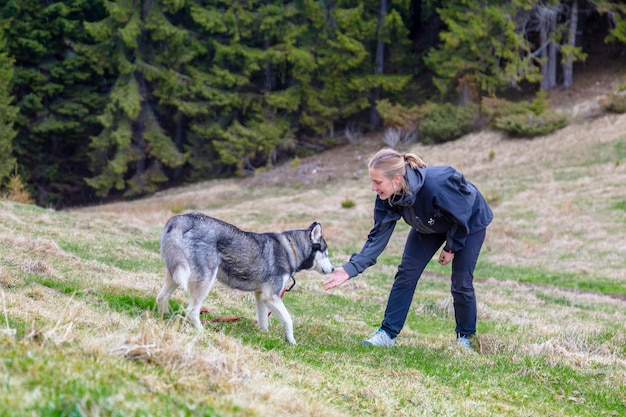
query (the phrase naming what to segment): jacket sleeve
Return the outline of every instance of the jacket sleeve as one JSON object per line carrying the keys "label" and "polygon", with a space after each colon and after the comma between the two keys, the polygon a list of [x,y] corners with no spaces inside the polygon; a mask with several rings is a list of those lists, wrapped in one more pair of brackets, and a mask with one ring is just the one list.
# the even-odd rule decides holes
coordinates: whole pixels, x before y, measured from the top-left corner
{"label": "jacket sleeve", "polygon": [[378,257],[384,250],[394,230],[397,220],[401,217],[399,213],[393,211],[386,207],[383,201],[377,197],[374,212],[374,225],[368,235],[367,240],[359,253],[353,254],[350,259],[343,267],[351,279],[369,267],[375,264]]}
{"label": "jacket sleeve", "polygon": [[452,225],[447,232],[446,242],[444,249],[456,252],[464,248],[467,237],[470,232],[470,221],[474,211],[474,204],[476,200],[478,192],[474,186],[466,181],[464,177],[460,172],[456,171],[448,180],[446,186],[438,197],[435,204],[443,211],[447,214],[448,218],[452,221]]}

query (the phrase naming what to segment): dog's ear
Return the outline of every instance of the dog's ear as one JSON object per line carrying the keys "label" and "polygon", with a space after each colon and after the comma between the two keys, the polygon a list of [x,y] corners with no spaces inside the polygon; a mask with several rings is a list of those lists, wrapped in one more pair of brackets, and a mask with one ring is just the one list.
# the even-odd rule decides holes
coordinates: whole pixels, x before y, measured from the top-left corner
{"label": "dog's ear", "polygon": [[309,228],[311,240],[312,242],[317,243],[321,241],[322,237],[322,227],[320,223],[315,222],[314,221]]}

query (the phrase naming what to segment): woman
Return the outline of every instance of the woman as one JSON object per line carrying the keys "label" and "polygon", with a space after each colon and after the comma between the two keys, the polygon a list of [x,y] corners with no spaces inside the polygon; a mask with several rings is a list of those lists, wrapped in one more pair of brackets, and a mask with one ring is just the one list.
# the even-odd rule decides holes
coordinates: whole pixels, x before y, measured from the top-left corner
{"label": "woman", "polygon": [[322,284],[327,291],[356,276],[374,264],[386,246],[398,220],[402,218],[411,226],[402,257],[388,300],[382,326],[368,339],[361,343],[367,345],[392,347],[405,322],[417,283],[427,264],[443,244],[438,260],[442,266],[452,262],[451,287],[456,321],[457,345],[471,350],[470,339],[476,332],[477,310],[473,282],[473,273],[486,233],[486,229],[493,218],[493,213],[478,189],[454,168],[447,166],[427,166],[419,157],[411,153],[401,154],[391,149],[382,149],[371,158],[368,165],[372,188],[377,194],[374,211],[374,224],[360,253],[354,254],[343,267],[336,268],[329,279]]}

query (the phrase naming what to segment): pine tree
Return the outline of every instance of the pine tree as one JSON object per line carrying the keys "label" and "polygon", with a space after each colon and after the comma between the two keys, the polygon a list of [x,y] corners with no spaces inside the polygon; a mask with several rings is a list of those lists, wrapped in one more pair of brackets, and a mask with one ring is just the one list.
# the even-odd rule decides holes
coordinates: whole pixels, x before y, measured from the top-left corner
{"label": "pine tree", "polygon": [[601,13],[609,15],[610,28],[610,32],[606,39],[606,42],[616,42],[626,44],[626,4],[620,1],[610,0],[597,0],[597,10]]}
{"label": "pine tree", "polygon": [[[364,10],[362,5],[349,9],[337,7],[332,2],[328,2],[325,9],[321,9],[321,13],[311,14],[311,26],[321,28],[313,42],[312,54],[316,69],[311,83],[303,88],[305,106],[303,108],[301,123],[320,135],[329,134],[333,137],[335,123],[355,114],[369,106],[367,92],[371,89],[366,80],[367,75],[374,74],[364,68],[371,68],[371,57],[364,43],[367,37],[374,38],[375,20],[368,21],[364,19]],[[329,16],[322,20],[315,16]]]}
{"label": "pine tree", "polygon": [[[298,28],[294,35],[282,37],[272,48],[286,65],[278,71],[286,75],[287,81],[282,88],[276,89],[267,95],[268,102],[279,111],[287,112],[291,118],[297,120],[301,135],[318,137],[335,136],[336,124],[345,123],[372,105],[368,97],[369,90],[377,89],[386,93],[400,91],[411,76],[387,74],[382,69],[375,71],[375,55],[377,42],[391,43],[394,38],[399,46],[407,36],[399,14],[395,9],[380,23],[377,4],[371,2],[345,6],[340,2],[316,2],[304,0],[294,7],[302,12],[292,18],[296,23],[285,27]],[[388,48],[393,52],[396,48]]]}
{"label": "pine tree", "polygon": [[57,207],[66,203],[86,202],[81,190],[84,186],[83,177],[88,171],[84,153],[87,146],[85,139],[95,131],[96,125],[92,115],[93,109],[101,107],[97,90],[99,84],[92,78],[93,73],[85,63],[84,58],[71,49],[72,43],[86,35],[80,23],[85,15],[98,13],[97,5],[87,0],[68,0],[45,3],[44,7],[38,0],[6,1],[0,9],[0,14],[11,22],[6,30],[9,52],[15,58],[13,84],[13,90],[19,112],[15,125],[17,132],[14,142],[14,149],[25,182],[36,191],[38,204]]}
{"label": "pine tree", "polygon": [[13,125],[18,109],[10,104],[14,99],[11,93],[11,84],[13,77],[13,60],[8,54],[8,50],[6,40],[4,35],[5,29],[8,25],[9,21],[0,21],[0,186],[4,185],[6,180],[11,175],[16,162],[13,152],[13,139],[16,134]]}
{"label": "pine tree", "polygon": [[439,16],[446,25],[446,29],[440,33],[441,45],[431,51],[425,59],[428,66],[436,75],[433,81],[443,94],[451,93],[456,88],[459,94],[459,102],[463,103],[472,99],[475,94],[493,94],[500,88],[518,83],[524,80],[535,82],[541,79],[536,59],[531,52],[531,44],[526,40],[522,28],[516,27],[516,14],[519,9],[512,3],[504,1],[489,1],[463,0],[455,2],[443,2],[443,6],[437,9]]}
{"label": "pine tree", "polygon": [[159,3],[147,0],[123,0],[104,3],[109,16],[101,20],[84,24],[96,43],[89,45],[80,45],[78,49],[88,56],[94,69],[103,76],[113,78],[104,112],[97,117],[103,128],[99,134],[91,137],[91,167],[95,176],[84,179],[100,196],[106,197],[113,191],[122,193],[127,196],[136,196],[155,191],[169,179],[164,167],[178,167],[185,163],[186,156],[180,151],[164,126],[171,118],[158,104],[153,83],[158,83],[169,69],[162,64],[168,53],[158,49],[166,30],[174,28],[165,17]]}
{"label": "pine tree", "polygon": [[[241,172],[271,163],[278,150],[292,147],[292,128],[289,121],[273,111],[264,98],[265,92],[274,88],[276,68],[272,65],[278,57],[275,51],[271,51],[272,37],[279,33],[282,26],[297,10],[290,4],[279,1],[251,1],[243,3],[218,0],[196,2],[190,9],[191,16],[205,42],[207,53],[204,62],[199,61],[190,66],[190,101],[184,110],[190,118],[190,128],[192,132],[189,138],[191,157],[190,163],[196,168],[195,173],[208,172],[235,167]],[[202,103],[203,111],[199,111],[197,103]]]}

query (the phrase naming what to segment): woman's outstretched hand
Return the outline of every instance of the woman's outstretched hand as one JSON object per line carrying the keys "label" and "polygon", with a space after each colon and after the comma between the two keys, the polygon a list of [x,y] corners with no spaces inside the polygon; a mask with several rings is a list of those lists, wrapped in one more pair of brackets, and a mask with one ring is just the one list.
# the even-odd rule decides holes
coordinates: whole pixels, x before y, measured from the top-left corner
{"label": "woman's outstretched hand", "polygon": [[334,269],[329,279],[323,282],[323,286],[326,291],[340,285],[347,281],[349,277],[348,273],[341,267],[339,267]]}

